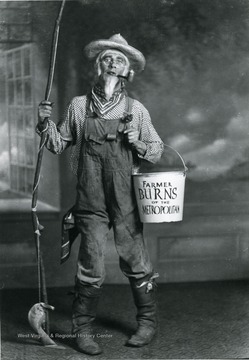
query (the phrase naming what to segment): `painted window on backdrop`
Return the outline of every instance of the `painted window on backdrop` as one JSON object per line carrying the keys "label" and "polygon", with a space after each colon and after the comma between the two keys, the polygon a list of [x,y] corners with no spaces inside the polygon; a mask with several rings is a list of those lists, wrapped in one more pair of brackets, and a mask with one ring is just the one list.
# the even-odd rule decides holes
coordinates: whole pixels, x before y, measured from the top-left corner
{"label": "painted window on backdrop", "polygon": [[3,52],[4,61],[2,62],[5,67],[5,108],[0,127],[0,134],[2,146],[0,146],[1,179],[0,186],[0,191],[23,195],[29,195],[32,193],[33,173],[34,175],[36,145],[35,142],[34,119],[33,76],[33,53],[31,44],[27,44],[20,47],[9,50]]}

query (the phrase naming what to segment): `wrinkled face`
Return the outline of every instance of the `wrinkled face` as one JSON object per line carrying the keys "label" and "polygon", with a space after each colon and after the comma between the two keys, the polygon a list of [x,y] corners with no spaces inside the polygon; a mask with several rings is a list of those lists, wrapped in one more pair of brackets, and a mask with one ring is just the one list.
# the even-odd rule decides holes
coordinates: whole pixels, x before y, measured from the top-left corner
{"label": "wrinkled face", "polygon": [[111,77],[117,78],[117,82],[119,80],[117,76],[120,75],[126,75],[129,70],[129,66],[130,66],[128,58],[121,52],[116,50],[107,50],[102,52],[99,56],[97,60],[97,67],[98,75],[101,79],[105,81],[107,79]]}

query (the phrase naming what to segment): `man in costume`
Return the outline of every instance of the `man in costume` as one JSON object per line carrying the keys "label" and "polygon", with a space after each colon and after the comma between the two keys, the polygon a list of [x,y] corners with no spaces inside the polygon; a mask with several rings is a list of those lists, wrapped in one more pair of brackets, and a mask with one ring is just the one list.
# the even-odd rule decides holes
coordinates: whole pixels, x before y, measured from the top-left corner
{"label": "man in costume", "polygon": [[113,228],[115,245],[118,253],[122,272],[129,279],[137,311],[138,326],[135,334],[127,341],[127,345],[139,347],[148,344],[152,339],[157,329],[155,290],[155,278],[159,275],[154,272],[144,240],[143,229],[139,216],[133,188],[132,175],[137,171],[141,159],[154,163],[159,160],[163,151],[163,143],[152,125],[149,113],[141,103],[129,97],[125,90],[125,82],[130,81],[134,74],[143,71],[146,60],[141,52],[128,44],[119,33],[108,39],[93,41],[84,48],[87,59],[95,61],[96,83],[89,94],[73,98],[62,121],[57,126],[49,119],[45,128],[45,119],[51,117],[51,103],[44,101],[39,105],[37,133],[47,130],[46,148],[54,153],[59,154],[68,147],[72,145],[71,160],[72,171],[77,175],[77,195],[73,212],[77,230],[81,235],[81,242],[78,259],[72,319],[73,329],[79,351],[93,355],[101,353],[101,349],[91,334],[91,324],[95,318],[105,276],[104,257],[107,234]]}

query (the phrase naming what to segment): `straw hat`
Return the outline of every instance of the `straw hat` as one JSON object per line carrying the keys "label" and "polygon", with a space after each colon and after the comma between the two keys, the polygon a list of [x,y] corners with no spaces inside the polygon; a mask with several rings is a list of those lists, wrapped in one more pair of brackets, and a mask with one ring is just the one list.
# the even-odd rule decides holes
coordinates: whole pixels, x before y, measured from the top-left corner
{"label": "straw hat", "polygon": [[86,46],[84,50],[85,54],[90,61],[96,58],[100,52],[109,49],[113,49],[118,50],[125,54],[128,58],[130,62],[132,69],[137,72],[141,72],[144,69],[146,61],[143,55],[140,51],[129,45],[125,39],[119,34],[115,34],[108,39],[102,39],[94,41],[90,43]]}

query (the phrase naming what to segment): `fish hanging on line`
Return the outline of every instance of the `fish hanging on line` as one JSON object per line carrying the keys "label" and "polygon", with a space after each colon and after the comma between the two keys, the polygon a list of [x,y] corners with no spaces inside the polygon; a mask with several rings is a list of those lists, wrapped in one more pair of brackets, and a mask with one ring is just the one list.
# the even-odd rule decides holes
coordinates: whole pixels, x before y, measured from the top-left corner
{"label": "fish hanging on line", "polygon": [[46,316],[45,309],[46,309],[54,310],[54,307],[50,305],[41,302],[33,305],[28,314],[28,319],[30,324],[33,329],[39,336],[43,345],[47,347],[54,347],[62,349],[64,349],[64,347],[60,346],[57,345],[49,336],[43,329],[46,320]]}

